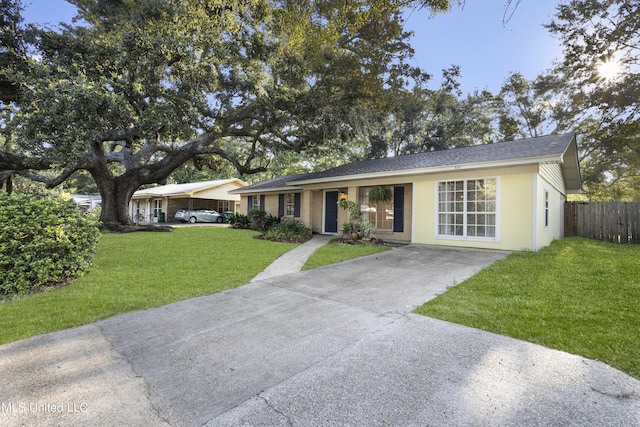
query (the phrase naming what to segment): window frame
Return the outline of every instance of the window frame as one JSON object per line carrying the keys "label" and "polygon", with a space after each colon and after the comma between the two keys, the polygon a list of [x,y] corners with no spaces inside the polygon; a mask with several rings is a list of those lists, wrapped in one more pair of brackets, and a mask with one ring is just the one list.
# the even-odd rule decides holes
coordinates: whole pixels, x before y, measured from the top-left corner
{"label": "window frame", "polygon": [[[500,242],[500,178],[496,176],[487,176],[453,179],[439,180],[435,182],[435,202],[434,235],[436,239],[493,242]],[[495,194],[494,199],[469,200],[470,191],[478,193],[476,189],[470,188],[469,182],[493,180],[495,184],[494,188]],[[477,232],[480,227],[493,227],[494,236],[483,236],[473,235],[468,232],[471,225]],[[447,191],[453,194],[453,200],[449,197],[441,198],[441,184],[454,184]],[[457,232],[457,227],[461,230],[462,234],[442,234],[441,225],[454,227],[454,233]],[[485,203],[484,211],[470,209],[470,203]],[[442,216],[447,216],[451,219],[451,215],[456,215],[451,223],[441,223]],[[494,210],[486,210],[486,203],[493,203]],[[440,211],[443,203],[453,209]],[[478,223],[477,218],[484,215],[482,223]],[[470,223],[470,219],[473,215],[475,222]],[[463,197],[459,200],[455,200],[459,195]],[[462,183],[461,187],[456,186],[456,183]],[[492,215],[493,223],[489,220]]]}
{"label": "window frame", "polygon": [[227,211],[230,211],[230,201],[228,200],[218,200],[218,207],[217,211],[222,214],[223,213]]}
{"label": "window frame", "polygon": [[284,216],[289,217],[295,217],[295,193],[284,193]]}
{"label": "window frame", "polygon": [[544,230],[548,230],[550,226],[550,194],[549,189],[545,187],[544,190],[544,195],[543,204],[544,208],[543,215],[543,220]]}
{"label": "window frame", "polygon": [[[392,184],[388,186],[392,189],[392,197],[390,201],[382,203],[378,202],[374,205],[370,205],[368,197],[368,191],[376,186],[362,186],[358,188],[358,199],[363,216],[361,220],[367,220],[376,226],[376,231],[390,232],[394,232],[395,207],[394,203],[395,197],[395,188]],[[371,216],[372,212],[369,208],[375,208],[374,212],[375,217],[372,221]],[[390,218],[385,218],[390,210],[391,214]],[[379,223],[383,224],[386,228],[378,227]],[[380,214],[384,215],[382,219],[378,218]]]}
{"label": "window frame", "polygon": [[159,198],[155,198],[154,200],[153,198],[153,216],[156,217],[159,212],[163,212],[162,207],[163,203],[163,199]]}

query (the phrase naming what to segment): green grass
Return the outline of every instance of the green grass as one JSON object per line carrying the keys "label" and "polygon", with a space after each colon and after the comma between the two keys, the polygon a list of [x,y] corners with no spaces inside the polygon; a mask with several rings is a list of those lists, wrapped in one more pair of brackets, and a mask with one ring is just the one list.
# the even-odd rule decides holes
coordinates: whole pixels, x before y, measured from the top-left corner
{"label": "green grass", "polygon": [[317,249],[308,259],[301,270],[307,270],[322,266],[336,263],[359,257],[370,255],[388,250],[389,246],[375,245],[351,245],[339,243],[335,241],[332,241],[327,244]]}
{"label": "green grass", "polygon": [[169,233],[144,232],[124,234],[105,234],[101,237],[91,271],[85,276],[64,287],[43,292],[0,303],[0,344],[48,332],[81,325],[124,313],[158,306],[190,298],[214,293],[246,284],[276,258],[297,245],[253,239],[255,232],[228,228],[184,227]]}
{"label": "green grass", "polygon": [[532,252],[513,253],[416,310],[420,314],[509,336],[602,361],[640,380],[640,245],[618,245],[580,238],[569,238],[555,242],[550,246],[536,253]]}

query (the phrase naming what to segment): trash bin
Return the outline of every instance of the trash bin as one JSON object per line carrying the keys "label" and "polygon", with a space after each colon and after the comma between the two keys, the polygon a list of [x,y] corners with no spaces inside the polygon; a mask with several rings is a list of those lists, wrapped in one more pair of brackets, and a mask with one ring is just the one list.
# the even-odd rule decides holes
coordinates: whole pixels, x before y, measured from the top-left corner
{"label": "trash bin", "polygon": [[157,221],[160,223],[164,223],[165,221],[165,213],[163,212],[158,212],[157,215]]}

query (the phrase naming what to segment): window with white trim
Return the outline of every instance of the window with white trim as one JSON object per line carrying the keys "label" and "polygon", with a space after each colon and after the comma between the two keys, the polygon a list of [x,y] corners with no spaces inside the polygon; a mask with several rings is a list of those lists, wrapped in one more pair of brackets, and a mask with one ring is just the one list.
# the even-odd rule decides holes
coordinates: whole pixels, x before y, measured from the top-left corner
{"label": "window with white trim", "polygon": [[225,212],[230,210],[229,201],[227,200],[219,200],[218,203],[218,212],[221,213]]}
{"label": "window with white trim", "polygon": [[549,190],[545,188],[544,191],[544,229],[549,228],[549,215],[550,213],[549,208],[550,204],[549,195]]}
{"label": "window with white trim", "polygon": [[284,215],[287,216],[294,216],[295,212],[295,194],[291,193],[288,193],[284,195]]}
{"label": "window with white trim", "polygon": [[382,201],[373,203],[369,201],[369,191],[374,187],[360,187],[359,192],[359,198],[362,215],[362,220],[371,222],[377,230],[386,230],[393,231],[394,219],[394,205],[393,198],[389,201],[382,202]]}
{"label": "window with white trim", "polygon": [[154,199],[154,203],[153,214],[154,217],[157,217],[158,213],[161,212],[162,212],[162,199]]}
{"label": "window with white trim", "polygon": [[437,234],[441,236],[447,236],[467,238],[492,239],[496,237],[497,185],[497,178],[483,178],[466,180],[444,181],[438,183],[438,205]]}
{"label": "window with white trim", "polygon": [[259,209],[260,205],[260,199],[259,195],[253,195],[249,196],[251,199],[250,207],[251,205],[252,207],[252,209]]}

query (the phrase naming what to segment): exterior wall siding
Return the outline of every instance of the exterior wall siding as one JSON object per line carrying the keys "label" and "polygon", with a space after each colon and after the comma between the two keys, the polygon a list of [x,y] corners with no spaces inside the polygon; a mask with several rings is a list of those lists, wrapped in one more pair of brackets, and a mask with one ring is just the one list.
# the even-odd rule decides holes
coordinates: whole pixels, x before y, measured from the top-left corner
{"label": "exterior wall siding", "polygon": [[[535,251],[549,245],[553,240],[562,238],[564,234],[564,205],[567,197],[562,193],[558,191],[552,183],[548,181],[540,174],[537,179],[536,186],[536,228],[537,232],[536,234]],[[549,192],[549,225],[545,228],[545,191]]]}
{"label": "exterior wall siding", "polygon": [[544,179],[557,191],[562,194],[566,195],[566,190],[562,173],[561,166],[559,163],[548,163],[544,164],[540,164],[539,171],[540,176]]}

